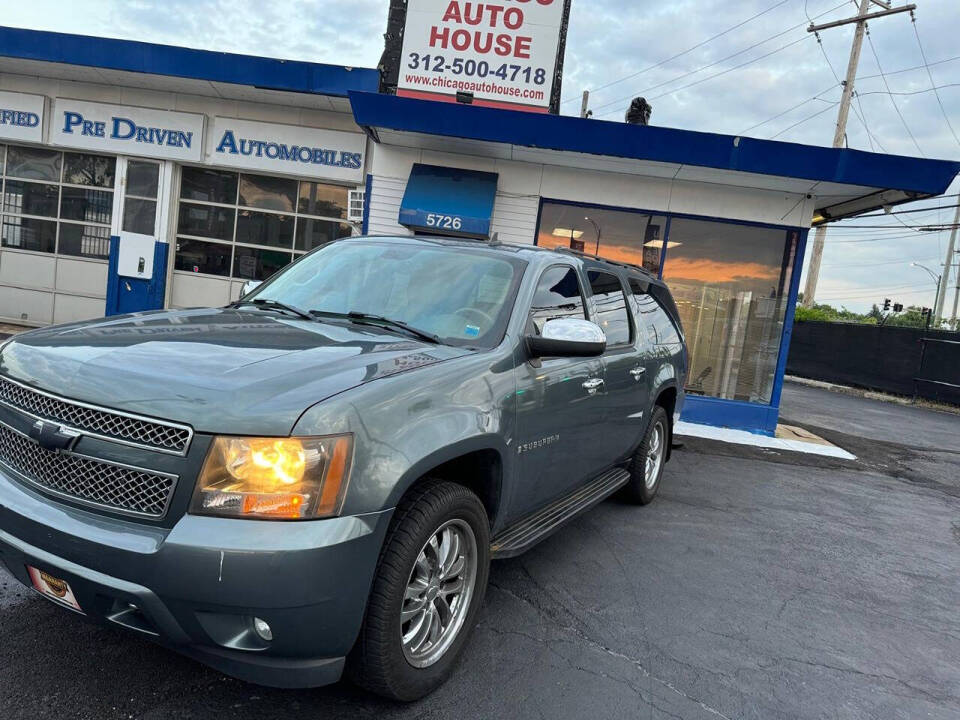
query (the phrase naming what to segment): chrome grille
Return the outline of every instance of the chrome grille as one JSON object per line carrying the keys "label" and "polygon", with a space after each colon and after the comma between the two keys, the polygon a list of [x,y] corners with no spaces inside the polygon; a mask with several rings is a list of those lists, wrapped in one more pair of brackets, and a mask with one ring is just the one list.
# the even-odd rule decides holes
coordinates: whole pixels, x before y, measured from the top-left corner
{"label": "chrome grille", "polygon": [[48,451],[32,440],[0,424],[0,462],[18,475],[44,489],[82,502],[121,512],[136,514],[158,519],[163,517],[177,481],[175,476],[157,474],[131,467],[104,462],[78,455]]}
{"label": "chrome grille", "polygon": [[0,401],[44,419],[48,419],[76,429],[107,438],[150,448],[185,454],[192,435],[190,428],[100,409],[33,390],[4,378],[0,378]]}

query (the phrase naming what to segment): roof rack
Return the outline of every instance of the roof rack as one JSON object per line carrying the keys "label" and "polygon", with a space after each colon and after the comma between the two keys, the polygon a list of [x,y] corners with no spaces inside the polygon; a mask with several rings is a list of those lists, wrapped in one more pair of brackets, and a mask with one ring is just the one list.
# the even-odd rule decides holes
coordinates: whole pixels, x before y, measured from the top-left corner
{"label": "roof rack", "polygon": [[632,270],[636,270],[652,278],[656,277],[648,270],[640,265],[611,260],[598,255],[572,249],[565,247],[554,247],[552,251],[563,253],[594,260],[620,267]]}

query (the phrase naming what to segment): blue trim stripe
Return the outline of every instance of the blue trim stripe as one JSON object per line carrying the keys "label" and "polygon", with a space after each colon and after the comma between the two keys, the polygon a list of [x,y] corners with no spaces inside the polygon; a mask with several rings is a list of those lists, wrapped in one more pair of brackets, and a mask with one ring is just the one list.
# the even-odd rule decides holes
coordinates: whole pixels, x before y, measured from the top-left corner
{"label": "blue trim stripe", "polygon": [[369,231],[370,206],[372,199],[373,176],[371,173],[367,173],[365,184],[364,203],[362,218],[361,232],[363,235],[367,235]]}
{"label": "blue trim stripe", "polygon": [[778,361],[774,378],[774,385],[771,397],[771,406],[779,412],[786,367],[791,341],[803,263],[808,235],[808,230],[803,230],[799,236],[793,266],[781,340]]}
{"label": "blue trim stripe", "polygon": [[356,68],[200,50],[132,41],[5,27],[0,26],[0,57],[23,59],[243,85],[268,89],[346,97],[350,91],[377,92],[379,85],[379,72],[373,69]]}
{"label": "blue trim stripe", "polygon": [[442,104],[423,100],[351,91],[350,97],[355,119],[359,126],[517,145],[527,147],[704,167],[823,182],[832,182],[872,188],[891,189],[926,195],[943,194],[960,171],[960,162],[903,157],[845,149],[836,149],[652,126],[644,127],[620,123],[456,104]]}
{"label": "blue trim stripe", "polygon": [[687,394],[681,414],[681,420],[693,423],[748,431],[759,435],[775,436],[778,416],[777,408],[758,404]]}

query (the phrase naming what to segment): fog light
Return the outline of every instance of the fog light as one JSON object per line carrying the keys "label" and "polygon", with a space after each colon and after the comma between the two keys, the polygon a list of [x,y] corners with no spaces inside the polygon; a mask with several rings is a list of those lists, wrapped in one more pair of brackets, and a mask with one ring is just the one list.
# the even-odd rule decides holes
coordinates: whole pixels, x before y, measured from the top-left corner
{"label": "fog light", "polygon": [[254,617],[253,622],[254,629],[257,635],[264,641],[269,642],[273,640],[273,635],[272,630],[268,623],[260,618]]}

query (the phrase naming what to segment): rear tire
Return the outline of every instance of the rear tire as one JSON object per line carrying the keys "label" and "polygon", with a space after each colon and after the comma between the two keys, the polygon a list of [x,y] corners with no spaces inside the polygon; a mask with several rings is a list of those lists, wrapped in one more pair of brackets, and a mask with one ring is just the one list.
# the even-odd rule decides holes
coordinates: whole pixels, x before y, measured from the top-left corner
{"label": "rear tire", "polygon": [[472,630],[485,593],[489,571],[489,526],[486,511],[478,497],[465,487],[449,482],[429,479],[405,496],[394,513],[379,561],[360,636],[348,660],[348,675],[361,687],[389,699],[407,702],[419,699],[439,687],[451,674]]}
{"label": "rear tire", "polygon": [[625,496],[631,501],[641,505],[646,505],[653,501],[659,490],[671,436],[669,419],[663,407],[656,405],[653,409],[645,436],[627,468],[632,477],[624,489]]}

